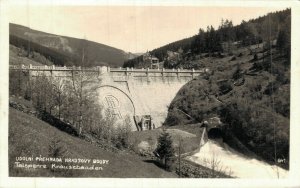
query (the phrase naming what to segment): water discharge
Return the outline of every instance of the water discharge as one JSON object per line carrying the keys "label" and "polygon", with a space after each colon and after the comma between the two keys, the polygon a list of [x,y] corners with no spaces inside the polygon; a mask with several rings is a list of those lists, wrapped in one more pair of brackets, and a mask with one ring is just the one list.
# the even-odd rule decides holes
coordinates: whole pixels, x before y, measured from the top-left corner
{"label": "water discharge", "polygon": [[227,172],[231,171],[231,176],[239,178],[262,178],[260,179],[267,178],[287,178],[288,174],[288,171],[276,166],[267,164],[266,162],[261,161],[254,158],[250,158],[236,151],[228,146],[227,144],[223,143],[221,144],[213,140],[208,140],[200,149],[200,151],[191,156],[185,157],[189,160],[201,165],[211,168],[214,163],[216,171],[221,168]]}

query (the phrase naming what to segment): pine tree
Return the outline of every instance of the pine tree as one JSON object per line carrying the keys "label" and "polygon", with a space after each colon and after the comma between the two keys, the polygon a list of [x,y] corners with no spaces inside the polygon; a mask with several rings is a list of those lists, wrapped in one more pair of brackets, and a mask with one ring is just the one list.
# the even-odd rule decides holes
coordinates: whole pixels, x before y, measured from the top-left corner
{"label": "pine tree", "polygon": [[163,161],[163,164],[166,170],[169,170],[171,166],[171,162],[172,163],[175,151],[172,145],[172,139],[170,134],[164,129],[159,138],[158,139],[158,144],[156,149],[155,152],[157,155],[159,159]]}

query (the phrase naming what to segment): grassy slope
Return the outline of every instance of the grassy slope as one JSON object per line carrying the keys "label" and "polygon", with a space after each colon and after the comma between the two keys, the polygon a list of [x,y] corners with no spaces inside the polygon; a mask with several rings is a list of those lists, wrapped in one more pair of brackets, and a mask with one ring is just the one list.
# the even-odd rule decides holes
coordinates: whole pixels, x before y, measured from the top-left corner
{"label": "grassy slope", "polygon": [[106,159],[110,160],[109,165],[105,166],[104,167],[103,171],[79,171],[67,172],[66,176],[97,177],[149,177],[153,178],[160,177],[175,177],[175,175],[167,172],[150,163],[143,162],[141,158],[132,155],[120,153],[114,153],[106,151],[76,137],[71,136],[34,117],[11,108],[9,109],[9,145],[10,173],[9,171],[10,176],[62,176],[65,174],[56,174],[48,170],[22,170],[12,167],[16,156],[27,156],[36,155],[48,156],[49,145],[53,139],[60,140],[63,147],[67,148],[67,152],[64,157],[79,158]]}
{"label": "grassy slope", "polygon": [[[199,146],[201,131],[197,132],[189,132],[185,130],[183,126],[181,127],[171,127],[167,129],[167,131],[171,136],[173,143],[174,147],[176,148],[178,147],[179,143],[180,138],[182,142],[182,151],[180,152],[184,153],[191,152],[199,148]],[[159,129],[141,131],[133,132],[130,133],[130,136],[129,140],[131,144],[132,143],[136,152],[140,152],[138,150],[138,146],[139,144],[147,142],[149,144],[150,148],[150,153],[156,148],[157,144],[157,140],[162,132],[163,132],[161,128],[157,128]],[[177,153],[177,148],[176,150]]]}
{"label": "grassy slope", "polygon": [[18,50],[21,49],[12,45],[10,45],[9,56],[9,64],[12,65],[22,65],[22,64],[27,66],[31,64],[31,65],[36,66],[43,66],[43,64],[34,60],[35,59],[31,59],[24,56],[25,57],[23,57],[19,55],[18,54]]}

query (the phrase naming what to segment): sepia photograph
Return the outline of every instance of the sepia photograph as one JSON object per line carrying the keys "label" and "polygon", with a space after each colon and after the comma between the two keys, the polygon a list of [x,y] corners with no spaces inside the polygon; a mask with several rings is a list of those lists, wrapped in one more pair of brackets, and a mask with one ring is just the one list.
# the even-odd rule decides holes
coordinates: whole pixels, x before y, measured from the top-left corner
{"label": "sepia photograph", "polygon": [[12,1],[7,12],[8,24],[7,42],[8,70],[8,110],[7,165],[9,177],[30,178],[111,178],[226,179],[280,179],[284,180],[289,177],[290,167],[291,71],[292,57],[292,6],[285,6],[213,6],[133,4],[63,4]]}

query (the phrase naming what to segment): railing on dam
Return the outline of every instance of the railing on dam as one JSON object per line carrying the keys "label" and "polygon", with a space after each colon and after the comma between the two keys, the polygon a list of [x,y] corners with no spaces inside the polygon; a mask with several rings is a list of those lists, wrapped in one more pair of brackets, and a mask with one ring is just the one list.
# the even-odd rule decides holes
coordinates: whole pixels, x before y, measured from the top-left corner
{"label": "railing on dam", "polygon": [[50,70],[57,71],[70,71],[74,70],[77,71],[81,70],[86,71],[98,71],[98,67],[91,67],[93,68],[87,67],[89,68],[83,67],[78,67],[72,66],[74,67],[58,66],[53,65],[51,66],[46,66],[48,65],[41,66],[37,66],[31,65],[27,66],[23,65],[11,65],[8,67],[12,70],[24,70],[41,71],[52,71]]}
{"label": "railing on dam", "polygon": [[153,69],[145,68],[147,69],[141,68],[142,69],[126,68],[121,68],[123,67],[117,68],[112,68],[104,66],[88,67],[80,67],[72,66],[74,67],[58,66],[53,65],[51,66],[46,66],[48,65],[43,66],[39,66],[27,65],[29,66],[21,65],[11,65],[8,67],[12,70],[20,70],[41,71],[82,71],[103,72],[113,72],[134,73],[189,73],[193,74],[193,73],[197,74],[204,73],[209,71],[209,69],[204,68],[199,70],[189,69],[163,69],[165,68],[159,69]]}

